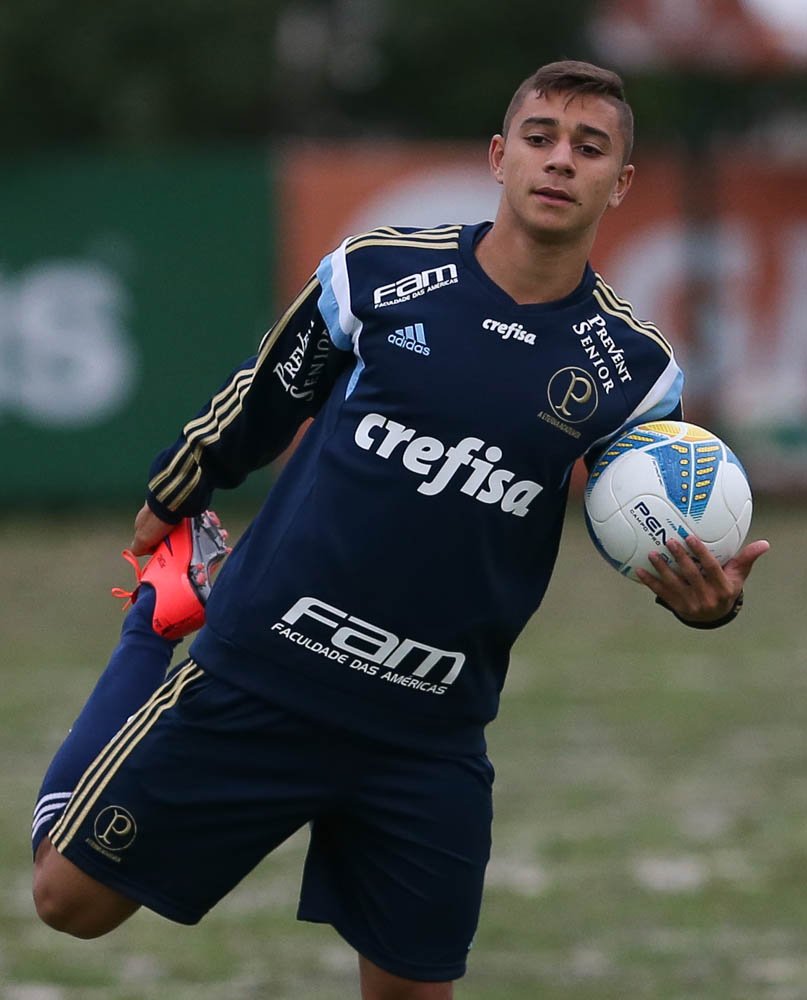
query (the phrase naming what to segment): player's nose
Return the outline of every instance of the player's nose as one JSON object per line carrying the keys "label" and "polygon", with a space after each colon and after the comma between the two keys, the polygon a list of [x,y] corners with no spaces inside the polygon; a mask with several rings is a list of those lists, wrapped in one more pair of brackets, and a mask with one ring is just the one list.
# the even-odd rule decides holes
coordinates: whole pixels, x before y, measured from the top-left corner
{"label": "player's nose", "polygon": [[569,176],[575,175],[575,168],[571,144],[569,141],[561,139],[553,144],[549,155],[544,164],[546,171],[560,173]]}

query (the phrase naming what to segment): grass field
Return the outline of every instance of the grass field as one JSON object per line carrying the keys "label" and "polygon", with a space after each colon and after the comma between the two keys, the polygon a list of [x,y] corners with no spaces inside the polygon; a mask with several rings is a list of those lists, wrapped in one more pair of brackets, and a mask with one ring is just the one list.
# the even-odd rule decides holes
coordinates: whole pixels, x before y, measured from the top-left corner
{"label": "grass field", "polygon": [[[649,594],[613,574],[593,553],[573,507],[555,580],[543,608],[517,645],[500,717],[488,734],[497,774],[495,843],[482,919],[467,976],[456,992],[464,1000],[800,1000],[807,996],[807,581],[801,560],[807,551],[807,519],[802,508],[761,508],[752,535],[771,538],[774,550],[757,566],[742,617],[717,634],[686,630],[653,605]],[[2,523],[3,580],[0,613],[3,641],[0,818],[0,991],[1,1000],[339,1000],[357,996],[354,956],[330,928],[295,923],[294,916],[305,837],[300,834],[268,860],[196,928],[183,928],[143,911],[107,939],[80,943],[39,926],[30,905],[28,829],[39,778],[116,638],[121,612],[107,590],[127,577],[117,552],[128,540],[128,515],[92,517],[9,519]]]}

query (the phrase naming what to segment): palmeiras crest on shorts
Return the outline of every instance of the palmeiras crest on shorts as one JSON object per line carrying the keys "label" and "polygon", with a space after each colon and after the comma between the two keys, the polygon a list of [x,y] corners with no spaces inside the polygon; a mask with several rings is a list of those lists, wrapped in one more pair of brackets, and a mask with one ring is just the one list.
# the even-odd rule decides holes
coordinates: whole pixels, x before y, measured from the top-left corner
{"label": "palmeiras crest on shorts", "polygon": [[134,817],[128,810],[120,806],[113,805],[106,807],[99,812],[95,819],[93,829],[94,836],[97,842],[104,850],[112,852],[121,852],[130,847],[136,837],[137,827]]}

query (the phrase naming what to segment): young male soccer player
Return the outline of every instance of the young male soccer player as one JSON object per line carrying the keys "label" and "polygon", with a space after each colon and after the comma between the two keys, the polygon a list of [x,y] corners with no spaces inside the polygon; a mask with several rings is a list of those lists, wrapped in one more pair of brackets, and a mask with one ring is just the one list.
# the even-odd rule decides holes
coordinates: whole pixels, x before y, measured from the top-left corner
{"label": "young male soccer player", "polygon": [[[147,501],[135,520],[134,554],[152,553],[112,660],[47,775],[36,812],[34,894],[39,915],[51,926],[80,937],[101,936],[144,905],[178,922],[195,923],[269,852],[303,824],[312,824],[298,916],[331,923],[358,952],[364,1000],[445,1000],[461,975],[475,929],[490,841],[492,770],[485,754],[484,726],[494,718],[512,643],[541,601],[555,561],[571,468],[580,455],[592,459],[614,435],[644,420],[680,416],[682,377],[668,342],[592,271],[587,262],[601,216],[621,203],[631,185],[632,118],[618,76],[586,63],[564,62],[543,67],[519,88],[490,147],[490,166],[503,191],[495,222],[420,230],[385,228],[349,238],[327,257],[249,362],[236,372],[154,463]],[[677,573],[660,560],[643,581],[677,616],[696,627],[718,626],[736,615],[744,580],[768,543],[752,542],[723,569],[694,537],[686,545],[669,542]],[[190,659],[162,678],[176,638],[200,606],[190,580],[206,595],[208,570],[223,556],[217,523],[202,514],[216,488],[231,487],[282,451],[305,419],[315,419],[260,511],[224,565],[206,606],[206,623],[189,648]]]}

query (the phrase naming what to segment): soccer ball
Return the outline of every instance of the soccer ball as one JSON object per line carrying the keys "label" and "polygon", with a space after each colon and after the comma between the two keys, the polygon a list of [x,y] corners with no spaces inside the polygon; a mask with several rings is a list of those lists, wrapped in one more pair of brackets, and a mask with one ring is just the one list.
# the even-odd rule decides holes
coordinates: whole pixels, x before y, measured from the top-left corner
{"label": "soccer ball", "polygon": [[587,528],[598,551],[620,573],[638,582],[635,570],[639,566],[657,575],[647,556],[658,551],[672,567],[675,563],[666,546],[669,538],[685,539],[690,533],[699,536],[722,565],[739,552],[750,526],[753,502],[747,477],[735,454],[713,433],[690,423],[666,421],[642,424],[621,436],[607,448],[592,470],[585,489],[585,512]]}

